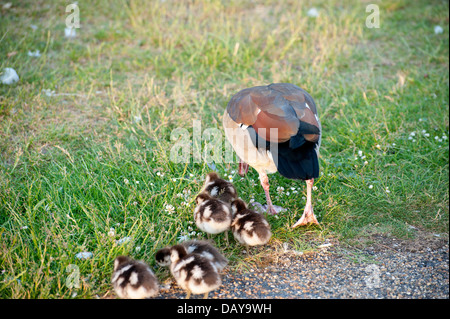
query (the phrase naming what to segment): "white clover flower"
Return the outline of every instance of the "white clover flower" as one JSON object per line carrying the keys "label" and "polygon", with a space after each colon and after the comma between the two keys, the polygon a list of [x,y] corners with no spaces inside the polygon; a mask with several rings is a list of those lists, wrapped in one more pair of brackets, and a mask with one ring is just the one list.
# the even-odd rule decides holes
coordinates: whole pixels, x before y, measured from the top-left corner
{"label": "white clover flower", "polygon": [[175,210],[174,206],[170,204],[166,204],[164,208],[166,209],[164,210],[170,214],[172,214]]}
{"label": "white clover flower", "polygon": [[389,187],[386,187],[385,190],[386,193],[390,193]]}
{"label": "white clover flower", "polygon": [[19,77],[16,71],[12,68],[4,68],[3,73],[0,78],[1,83],[8,85],[15,83],[19,81]]}
{"label": "white clover flower", "polygon": [[360,149],[358,152],[358,156],[360,156],[360,158],[363,154],[363,153]]}
{"label": "white clover flower", "polygon": [[412,136],[415,136],[415,132],[411,132],[410,135],[410,136],[414,137]]}
{"label": "white clover flower", "polygon": [[181,242],[186,241],[190,239],[189,236],[190,235],[179,235],[181,236],[177,236],[179,237],[177,238],[179,242]]}
{"label": "white clover flower", "polygon": [[162,173],[158,171],[156,174],[156,175],[160,177],[164,177],[164,173]]}
{"label": "white clover flower", "polygon": [[317,191],[318,189],[318,187],[317,186],[313,186],[312,189],[313,191]]}
{"label": "white clover flower", "polygon": [[64,33],[65,33],[65,37],[68,38],[75,38],[76,36],[76,29],[74,28],[65,28]]}
{"label": "white clover flower", "polygon": [[368,163],[368,161],[366,161],[365,160],[364,165],[367,165]]}
{"label": "white clover flower", "polygon": [[113,237],[115,236],[115,229],[111,227],[108,233],[108,236]]}
{"label": "white clover flower", "polygon": [[372,184],[368,186],[369,189],[373,189],[373,185]]}
{"label": "white clover flower", "polygon": [[280,186],[277,187],[277,192],[280,194],[284,192],[285,188],[284,190],[284,187]]}
{"label": "white clover flower", "polygon": [[189,189],[185,189],[184,188],[183,193],[184,198],[187,202],[188,198],[190,198],[191,194],[191,190]]}
{"label": "white clover flower", "polygon": [[139,181],[135,181],[136,185],[137,184],[141,183]]}
{"label": "white clover flower", "polygon": [[77,254],[76,253],[75,258],[80,259],[88,259],[92,257],[93,255],[93,253],[91,252],[81,252]]}
{"label": "white clover flower", "polygon": [[128,185],[129,184],[129,180],[125,178],[124,181],[124,183]]}
{"label": "white clover flower", "polygon": [[46,96],[50,97],[55,96],[55,91],[50,89],[43,89],[42,91]]}
{"label": "white clover flower", "polygon": [[376,146],[377,149],[381,149],[381,147],[378,143]]}
{"label": "white clover flower", "polygon": [[141,246],[137,246],[136,248],[135,246],[135,251],[138,252],[140,252],[141,248]]}
{"label": "white clover flower", "polygon": [[437,34],[442,34],[443,32],[443,28],[440,26],[438,25],[434,27],[434,33]]}
{"label": "white clover flower", "polygon": [[442,137],[443,140],[447,140],[448,137],[444,134]]}
{"label": "white clover flower", "polygon": [[128,236],[124,237],[116,241],[116,244],[119,245],[126,243],[130,241],[131,241],[132,238]]}
{"label": "white clover flower", "polygon": [[29,50],[28,52],[28,56],[33,57],[40,57],[41,55],[40,50],[32,51]]}
{"label": "white clover flower", "polygon": [[314,7],[312,8],[310,8],[307,13],[308,16],[311,17],[315,18],[319,16],[319,14],[318,10]]}

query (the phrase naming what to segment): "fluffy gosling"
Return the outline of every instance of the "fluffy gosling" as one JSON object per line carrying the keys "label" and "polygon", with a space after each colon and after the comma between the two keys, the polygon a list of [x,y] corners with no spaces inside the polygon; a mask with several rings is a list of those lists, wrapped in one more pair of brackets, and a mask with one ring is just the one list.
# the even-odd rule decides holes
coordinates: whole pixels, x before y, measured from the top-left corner
{"label": "fluffy gosling", "polygon": [[[193,253],[197,254],[211,261],[211,262],[216,268],[220,272],[225,268],[228,263],[228,259],[221,254],[212,244],[206,241],[200,240],[188,240],[179,244],[184,246],[188,254]],[[161,249],[156,252],[155,257],[156,263],[160,266],[165,267],[170,266],[170,258],[171,254],[170,252],[170,248],[166,247]]]}
{"label": "fluffy gosling", "polygon": [[231,205],[233,213],[233,219],[231,225],[231,230],[235,238],[238,242],[247,246],[252,246],[263,245],[267,243],[271,237],[271,229],[269,224],[262,214],[260,214],[253,210],[247,208],[245,202],[240,199],[232,201]]}
{"label": "fluffy gosling", "polygon": [[206,192],[212,197],[216,198],[222,201],[228,205],[230,205],[233,200],[237,198],[237,191],[232,183],[221,178],[218,174],[214,172],[209,172],[206,176],[204,184],[202,188],[202,192]]}
{"label": "fluffy gosling", "polygon": [[188,253],[186,249],[183,245],[175,245],[170,250],[171,255],[170,256],[171,262],[170,267],[170,271],[179,286],[187,292],[186,298],[190,299],[191,293],[196,294],[204,294],[204,300],[208,297],[209,292],[218,288],[221,284],[221,278],[215,266],[206,258],[200,255],[193,253]]}
{"label": "fluffy gosling", "polygon": [[154,297],[158,295],[159,291],[159,284],[157,279],[152,271],[148,266],[148,265],[141,261],[137,261],[127,256],[118,256],[114,262],[114,270],[111,279],[112,284],[115,291],[118,296],[123,299],[141,299]]}
{"label": "fluffy gosling", "polygon": [[199,229],[207,233],[209,238],[209,234],[216,234],[220,233],[225,232],[225,237],[228,243],[228,231],[230,227],[232,219],[232,214],[230,208],[222,201],[216,198],[212,197],[206,192],[201,192],[196,198],[197,207],[194,210],[194,219],[196,224]]}

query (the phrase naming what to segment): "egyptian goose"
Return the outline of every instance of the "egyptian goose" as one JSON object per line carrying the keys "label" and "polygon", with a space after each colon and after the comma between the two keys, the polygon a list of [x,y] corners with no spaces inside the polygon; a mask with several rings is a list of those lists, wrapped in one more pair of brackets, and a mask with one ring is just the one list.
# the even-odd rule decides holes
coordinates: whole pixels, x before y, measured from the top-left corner
{"label": "egyptian goose", "polygon": [[223,116],[223,124],[226,136],[240,160],[239,165],[239,173],[242,177],[248,170],[248,165],[252,166],[259,174],[259,179],[265,192],[269,214],[276,214],[269,193],[269,180],[266,174],[278,172],[286,178],[306,180],[307,188],[307,199],[305,208],[301,217],[292,227],[318,222],[313,212],[311,195],[314,179],[319,176],[319,149],[321,141],[321,125],[315,103],[311,96],[304,90],[292,84],[286,83],[276,83],[266,86],[258,86],[242,90],[233,96],[229,102]]}
{"label": "egyptian goose", "polygon": [[[179,244],[184,246],[188,254],[193,253],[200,255],[208,259],[216,268],[220,272],[225,268],[228,263],[228,259],[221,254],[213,245],[206,241],[200,240],[188,240]],[[170,266],[170,248],[167,247],[160,249],[156,252],[155,257],[156,263],[161,266]]]}
{"label": "egyptian goose", "polygon": [[220,233],[225,232],[225,237],[228,242],[228,235],[227,231],[230,227],[232,217],[231,210],[228,205],[222,201],[216,198],[212,197],[206,192],[204,191],[197,196],[196,199],[197,206],[194,210],[194,219],[196,224],[199,229],[207,233],[209,238],[209,234],[216,234]]}
{"label": "egyptian goose", "polygon": [[270,225],[269,224],[262,214],[258,213],[253,210],[247,208],[247,206],[243,200],[239,199],[233,201],[231,205],[233,213],[233,218],[231,226],[231,230],[235,238],[238,242],[247,246],[265,245],[270,239],[271,235]]}
{"label": "egyptian goose", "polygon": [[221,178],[216,172],[211,172],[206,175],[204,184],[202,188],[202,192],[207,192],[210,196],[218,199],[229,205],[233,200],[237,198],[237,191],[232,183]]}
{"label": "egyptian goose", "polygon": [[186,249],[183,245],[176,245],[170,248],[171,253],[170,258],[171,259],[170,270],[178,285],[187,292],[186,298],[189,299],[191,294],[204,294],[204,299],[206,299],[209,292],[218,288],[221,284],[221,279],[217,269],[208,259],[198,254],[192,253],[188,253]]}
{"label": "egyptian goose", "polygon": [[118,256],[114,262],[114,270],[111,279],[116,294],[123,299],[143,299],[157,296],[159,292],[159,284],[157,279],[152,271],[148,266],[148,265],[141,261],[137,261],[127,256]]}

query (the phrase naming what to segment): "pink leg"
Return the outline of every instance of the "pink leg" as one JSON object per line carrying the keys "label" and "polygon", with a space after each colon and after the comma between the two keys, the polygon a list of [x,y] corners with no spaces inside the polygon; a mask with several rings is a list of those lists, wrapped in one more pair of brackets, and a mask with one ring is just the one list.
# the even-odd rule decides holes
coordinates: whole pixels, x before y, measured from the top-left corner
{"label": "pink leg", "polygon": [[312,189],[314,181],[314,179],[309,179],[311,180],[306,180],[307,188],[307,199],[305,208],[303,213],[301,217],[292,227],[293,228],[306,225],[310,223],[316,224],[318,225],[319,224],[313,212],[312,202],[311,198],[312,198],[311,192],[312,194]]}
{"label": "pink leg", "polygon": [[274,207],[273,207],[269,192],[269,181],[268,176],[264,173],[260,173],[259,176],[261,184],[265,192],[268,209],[268,213],[272,214],[273,215],[277,214],[277,213]]}
{"label": "pink leg", "polygon": [[240,159],[239,162],[239,175],[243,177],[244,176],[247,174],[249,166],[248,164],[244,162]]}

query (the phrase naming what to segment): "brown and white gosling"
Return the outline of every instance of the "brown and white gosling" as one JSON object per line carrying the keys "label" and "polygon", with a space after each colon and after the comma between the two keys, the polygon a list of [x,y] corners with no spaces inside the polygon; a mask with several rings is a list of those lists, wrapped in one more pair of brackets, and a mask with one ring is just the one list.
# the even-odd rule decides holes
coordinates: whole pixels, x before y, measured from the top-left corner
{"label": "brown and white gosling", "polygon": [[[220,272],[226,267],[228,263],[228,259],[221,254],[212,244],[206,241],[200,240],[188,240],[179,244],[184,246],[188,254],[193,253],[197,254],[206,258],[211,261],[211,262],[216,268]],[[169,246],[164,248],[160,249],[156,252],[155,257],[156,263],[160,266],[165,267],[170,266],[170,257],[171,255]]]}
{"label": "brown and white gosling", "polygon": [[170,248],[170,256],[171,262],[170,267],[170,271],[179,286],[187,292],[186,298],[190,299],[191,293],[196,294],[204,294],[204,299],[206,299],[210,291],[217,289],[221,284],[221,278],[215,266],[206,258],[198,254],[192,253],[188,253],[186,249],[183,245],[176,245]]}
{"label": "brown and white gosling", "polygon": [[248,209],[244,201],[239,198],[231,203],[233,214],[233,220],[231,224],[231,230],[235,238],[238,242],[247,246],[265,245],[271,238],[271,229],[269,224],[263,215],[254,211],[255,210]]}
{"label": "brown and white gosling", "polygon": [[218,199],[222,201],[228,205],[230,205],[233,200],[237,198],[237,191],[232,183],[221,178],[218,174],[214,172],[209,172],[206,176],[204,184],[202,188],[202,192],[207,192],[210,196]]}
{"label": "brown and white gosling", "polygon": [[159,292],[159,284],[157,279],[152,271],[148,266],[148,265],[141,261],[137,261],[127,256],[118,256],[114,262],[114,270],[111,279],[116,294],[123,299],[143,299],[157,296]]}
{"label": "brown and white gosling", "polygon": [[194,219],[196,224],[199,229],[207,233],[209,239],[209,234],[218,234],[226,231],[225,236],[227,243],[228,241],[228,231],[230,227],[232,219],[232,215],[231,210],[224,202],[216,198],[212,197],[206,192],[201,192],[196,198],[197,207],[194,210]]}

